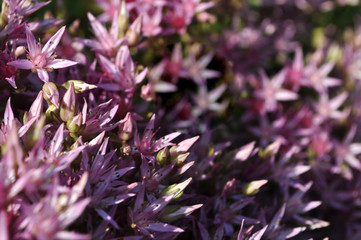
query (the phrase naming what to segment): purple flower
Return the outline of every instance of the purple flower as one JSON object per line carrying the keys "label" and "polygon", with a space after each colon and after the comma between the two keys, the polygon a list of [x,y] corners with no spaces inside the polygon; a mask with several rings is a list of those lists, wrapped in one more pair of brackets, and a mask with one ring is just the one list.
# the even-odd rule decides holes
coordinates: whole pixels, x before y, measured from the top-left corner
{"label": "purple flower", "polygon": [[118,14],[114,14],[113,18],[112,25],[109,32],[107,30],[91,13],[88,13],[88,17],[92,28],[97,40],[85,39],[81,39],[77,38],[76,40],[91,48],[95,51],[104,54],[108,56],[114,56],[118,48],[125,40],[125,38],[118,38],[119,33]]}
{"label": "purple flower", "polygon": [[55,56],[54,52],[65,30],[65,26],[64,26],[54,34],[42,48],[40,43],[37,43],[34,36],[28,27],[26,27],[26,31],[28,50],[28,60],[23,59],[10,62],[8,64],[15,67],[22,69],[30,69],[34,72],[36,72],[41,80],[45,82],[49,82],[49,77],[48,72],[54,69],[58,69],[68,67],[77,64],[76,62],[64,59],[55,59],[56,54]]}
{"label": "purple flower", "polygon": [[154,163],[155,159],[153,155],[156,152],[167,146],[172,145],[174,145],[173,144],[169,142],[180,135],[180,133],[179,132],[175,132],[167,135],[155,141],[154,138],[153,140],[155,134],[154,131],[154,127],[155,115],[153,115],[148,123],[141,139],[138,133],[135,134],[135,138],[134,143],[142,157],[145,157],[151,160],[152,163]]}
{"label": "purple flower", "polygon": [[256,98],[264,99],[264,110],[268,111],[272,111],[276,110],[278,101],[290,101],[295,100],[299,97],[295,92],[281,88],[287,73],[285,68],[284,70],[280,71],[277,75],[272,78],[272,80],[269,79],[264,71],[260,71],[261,81],[262,85],[262,89],[256,90],[255,94]]}
{"label": "purple flower", "polygon": [[25,16],[29,15],[46,5],[50,3],[52,1],[43,2],[33,1],[29,2],[28,0],[5,0],[5,1],[9,6],[9,11],[11,15],[24,16]]}
{"label": "purple flower", "polygon": [[133,91],[136,85],[142,82],[147,74],[148,70],[147,68],[137,75],[136,76],[135,70],[135,66],[130,54],[129,50],[127,46],[123,46],[119,48],[119,49],[115,59],[115,64],[107,58],[99,54],[98,56],[99,62],[105,71],[109,76],[117,84],[113,84],[112,90],[115,91],[121,90],[126,91]]}

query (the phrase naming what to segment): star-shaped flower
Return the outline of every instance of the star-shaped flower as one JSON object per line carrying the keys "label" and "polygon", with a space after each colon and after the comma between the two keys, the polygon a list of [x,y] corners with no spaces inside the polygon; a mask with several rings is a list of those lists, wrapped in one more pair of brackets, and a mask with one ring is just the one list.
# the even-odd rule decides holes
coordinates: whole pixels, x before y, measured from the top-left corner
{"label": "star-shaped flower", "polygon": [[49,82],[49,77],[48,72],[54,69],[58,69],[68,67],[77,64],[77,62],[72,61],[64,59],[55,59],[56,56],[54,52],[65,30],[65,26],[59,30],[50,38],[43,48],[41,48],[41,44],[36,42],[35,38],[33,34],[27,26],[26,31],[28,50],[28,59],[21,59],[13,61],[7,64],[21,69],[30,69],[34,72],[36,72],[41,80],[45,82]]}

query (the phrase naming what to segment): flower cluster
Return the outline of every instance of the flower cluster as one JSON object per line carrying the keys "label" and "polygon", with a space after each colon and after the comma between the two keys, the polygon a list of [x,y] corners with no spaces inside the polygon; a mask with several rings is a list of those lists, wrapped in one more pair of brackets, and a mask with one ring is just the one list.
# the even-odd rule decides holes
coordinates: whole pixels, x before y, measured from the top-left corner
{"label": "flower cluster", "polygon": [[360,106],[361,76],[361,23],[353,20],[360,10],[358,0],[316,1],[261,0],[237,1],[198,0],[119,0],[70,1],[4,0],[1,5],[0,22],[0,240],[25,239],[168,239],[233,239],[242,240],[277,239],[361,239],[361,110]]}

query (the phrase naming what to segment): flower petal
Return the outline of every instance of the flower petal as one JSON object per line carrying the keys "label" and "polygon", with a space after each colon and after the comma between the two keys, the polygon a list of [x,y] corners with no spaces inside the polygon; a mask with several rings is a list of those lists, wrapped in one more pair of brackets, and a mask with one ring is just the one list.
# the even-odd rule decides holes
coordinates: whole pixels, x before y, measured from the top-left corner
{"label": "flower petal", "polygon": [[169,224],[158,222],[156,223],[152,223],[148,224],[148,225],[147,229],[158,232],[184,232],[184,230],[180,228]]}
{"label": "flower petal", "polygon": [[37,54],[40,49],[38,49],[38,46],[35,38],[33,34],[29,28],[29,27],[26,26],[25,30],[26,30],[27,43],[29,52],[30,54],[30,56],[32,56],[36,54]]}
{"label": "flower petal", "polygon": [[65,30],[65,26],[64,26],[56,32],[47,42],[44,46],[42,50],[42,53],[45,53],[47,57],[50,57],[59,43],[62,36]]}
{"label": "flower petal", "polygon": [[33,69],[34,67],[33,63],[31,61],[24,59],[18,59],[20,60],[16,60],[8,63],[8,65],[22,69]]}
{"label": "flower petal", "polygon": [[43,69],[38,69],[37,72],[38,76],[41,80],[45,82],[49,82],[49,76],[47,71]]}
{"label": "flower petal", "polygon": [[77,62],[69,60],[63,59],[54,59],[56,60],[52,60],[49,64],[48,63],[46,67],[48,68],[57,69],[64,68],[78,64]]}

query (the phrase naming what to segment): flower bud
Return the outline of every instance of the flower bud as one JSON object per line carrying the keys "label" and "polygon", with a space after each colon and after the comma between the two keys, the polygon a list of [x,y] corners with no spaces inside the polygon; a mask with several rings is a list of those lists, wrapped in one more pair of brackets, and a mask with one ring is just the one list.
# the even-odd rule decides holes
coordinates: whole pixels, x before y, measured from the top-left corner
{"label": "flower bud", "polygon": [[64,95],[60,106],[60,118],[65,122],[66,122],[72,119],[76,113],[78,109],[78,105],[77,101],[74,87],[74,83],[71,83],[69,88]]}
{"label": "flower bud", "polygon": [[142,21],[142,15],[139,15],[137,18],[131,25],[126,33],[126,35],[128,38],[128,46],[130,47],[135,46],[139,42],[141,37]]}
{"label": "flower bud", "polygon": [[151,101],[155,99],[155,95],[152,88],[151,84],[148,83],[147,85],[143,85],[141,88],[141,96],[144,100],[149,101]]}
{"label": "flower bud", "polygon": [[62,85],[61,86],[67,89],[69,89],[70,85],[73,84],[74,84],[74,88],[76,93],[80,93],[85,91],[97,88],[97,86],[95,85],[89,84],[83,81],[79,80],[70,80],[68,81]]}
{"label": "flower bud", "polygon": [[191,206],[187,206],[173,205],[166,206],[164,209],[163,216],[162,214],[161,220],[165,222],[170,222],[175,221],[179,219],[189,215],[197,209],[203,206],[203,204],[198,204]]}
{"label": "flower bud", "polygon": [[177,154],[175,158],[172,159],[172,162],[174,162],[178,165],[181,165],[187,158],[190,153],[188,151],[187,153],[179,154]]}
{"label": "flower bud", "polygon": [[38,118],[42,115],[43,111],[43,91],[40,91],[37,97],[32,104],[29,110],[28,115],[28,120],[32,119],[33,118]]}
{"label": "flower bud", "polygon": [[130,139],[132,137],[133,133],[133,123],[132,118],[130,113],[128,112],[126,116],[122,121],[123,123],[119,125],[119,128],[118,135],[121,140],[126,141]]}
{"label": "flower bud", "polygon": [[127,145],[124,145],[120,147],[120,151],[123,156],[130,156],[130,155],[132,151],[132,150],[131,146],[130,146],[126,144]]}
{"label": "flower bud", "polygon": [[58,123],[61,123],[62,121],[59,116],[59,109],[55,107],[57,106],[52,105],[48,105],[50,106],[48,107],[45,114],[46,118],[46,122],[49,123],[54,121]]}
{"label": "flower bud", "polygon": [[40,138],[41,134],[42,136],[44,126],[45,124],[45,117],[43,114],[36,123],[32,125],[30,129],[27,132],[25,138],[25,148],[29,150],[33,148]]}
{"label": "flower bud", "polygon": [[70,132],[71,133],[77,133],[81,130],[82,124],[82,114],[80,113],[77,115],[66,123],[67,128]]}
{"label": "flower bud", "polygon": [[167,187],[161,192],[160,196],[168,196],[174,194],[176,195],[172,198],[174,199],[177,199],[182,195],[184,190],[190,182],[191,182],[192,178],[188,178],[188,179],[181,183],[177,184],[173,184]]}
{"label": "flower bud", "polygon": [[8,3],[5,1],[3,1],[1,5],[0,20],[0,27],[3,27],[7,25],[9,20],[8,18],[10,11]]}
{"label": "flower bud", "polygon": [[268,182],[268,180],[256,180],[258,181],[253,181],[245,185],[242,190],[244,194],[249,195],[253,195],[259,192],[259,190],[262,186]]}
{"label": "flower bud", "polygon": [[128,27],[128,17],[129,19],[128,11],[126,5],[125,0],[123,0],[121,1],[120,12],[118,18],[118,22],[120,33],[125,33],[125,32]]}
{"label": "flower bud", "polygon": [[59,108],[59,92],[56,85],[52,82],[48,82],[43,85],[43,96],[46,101],[50,105],[48,106],[53,105],[57,108]]}
{"label": "flower bud", "polygon": [[158,152],[157,156],[156,157],[157,162],[161,165],[161,166],[166,164],[168,161],[170,155],[169,152],[168,147],[166,147],[164,148]]}

